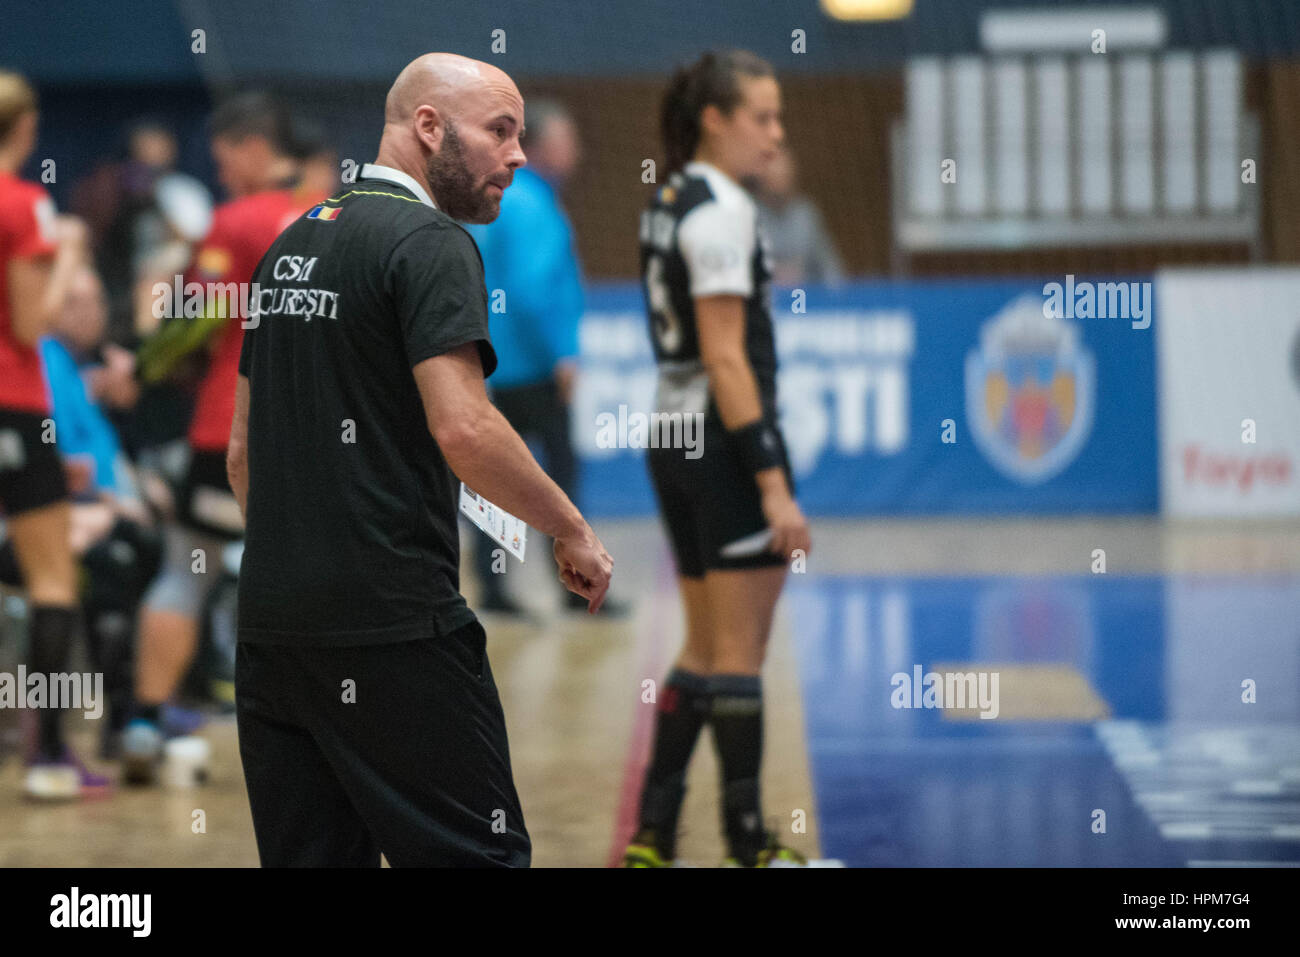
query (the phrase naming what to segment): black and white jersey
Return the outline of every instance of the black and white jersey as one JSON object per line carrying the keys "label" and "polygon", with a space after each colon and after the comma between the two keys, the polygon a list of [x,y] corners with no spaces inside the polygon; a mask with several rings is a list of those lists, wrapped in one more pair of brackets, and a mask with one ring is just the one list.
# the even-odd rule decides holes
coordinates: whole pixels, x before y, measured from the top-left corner
{"label": "black and white jersey", "polygon": [[707,376],[701,362],[694,303],[696,296],[737,295],[745,299],[746,353],[756,377],[764,411],[774,416],[776,359],[772,319],[768,303],[770,273],[757,224],[757,209],[751,197],[735,182],[711,164],[694,161],[670,176],[642,215],[640,230],[642,284],[648,308],[653,349],[660,372],[657,405],[659,412],[717,412],[709,397]]}

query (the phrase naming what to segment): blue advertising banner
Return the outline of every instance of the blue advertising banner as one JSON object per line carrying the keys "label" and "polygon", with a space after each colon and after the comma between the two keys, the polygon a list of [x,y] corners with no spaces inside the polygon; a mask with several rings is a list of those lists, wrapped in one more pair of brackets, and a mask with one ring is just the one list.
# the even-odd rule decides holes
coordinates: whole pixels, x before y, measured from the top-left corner
{"label": "blue advertising banner", "polygon": [[[809,515],[883,515],[901,513],[1153,513],[1158,506],[1155,358],[1150,281],[1092,280],[1072,276],[1043,280],[864,282],[837,289],[775,290],[772,297],[778,337],[780,414],[802,506]],[[655,376],[641,292],[635,283],[592,287],[581,331],[582,375],[571,412],[574,442],[582,464],[581,508],[597,516],[652,515],[656,509],[636,428],[622,427],[654,412]]]}

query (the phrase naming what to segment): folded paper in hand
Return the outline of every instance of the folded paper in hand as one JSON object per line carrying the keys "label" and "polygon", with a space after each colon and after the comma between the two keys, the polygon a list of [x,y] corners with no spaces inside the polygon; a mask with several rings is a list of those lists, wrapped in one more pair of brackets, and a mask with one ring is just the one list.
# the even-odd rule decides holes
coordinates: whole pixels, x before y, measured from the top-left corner
{"label": "folded paper in hand", "polygon": [[526,542],[527,525],[521,520],[478,495],[461,482],[460,491],[460,510],[495,543],[499,545],[523,562]]}

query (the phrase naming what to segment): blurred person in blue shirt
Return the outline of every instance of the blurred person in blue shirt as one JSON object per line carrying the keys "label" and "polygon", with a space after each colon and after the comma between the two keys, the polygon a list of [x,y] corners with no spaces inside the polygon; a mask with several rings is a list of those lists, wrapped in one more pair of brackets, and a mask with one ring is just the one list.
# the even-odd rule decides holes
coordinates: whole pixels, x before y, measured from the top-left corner
{"label": "blurred person in blue shirt", "polygon": [[78,503],[124,501],[130,509],[139,498],[130,469],[112,424],[88,393],[82,365],[92,363],[100,345],[105,309],[103,287],[94,271],[87,267],[79,271],[73,282],[63,311],[48,335],[41,340],[40,347],[55,425],[57,447],[71,473],[70,490]]}
{"label": "blurred person in blue shirt", "polygon": [[[519,170],[502,198],[499,217],[489,226],[468,226],[482,253],[489,299],[491,339],[500,363],[489,382],[493,402],[521,436],[539,446],[546,473],[576,502],[577,464],[570,437],[569,406],[577,373],[578,329],[584,306],[582,278],[571,227],[558,194],[579,163],[581,147],[576,124],[562,105],[548,101],[529,102],[526,116],[528,166]],[[492,545],[476,531],[473,540],[474,567],[481,586],[480,610],[516,615],[522,612],[505,590],[503,557],[494,562]],[[570,608],[586,609],[586,600],[566,592],[564,601]]]}

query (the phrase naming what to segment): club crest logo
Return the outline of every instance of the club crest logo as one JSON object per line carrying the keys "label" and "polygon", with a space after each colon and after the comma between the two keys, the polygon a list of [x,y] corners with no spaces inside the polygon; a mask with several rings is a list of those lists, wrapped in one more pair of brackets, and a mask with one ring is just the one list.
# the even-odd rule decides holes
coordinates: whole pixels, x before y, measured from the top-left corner
{"label": "club crest logo", "polygon": [[1045,317],[1041,297],[1031,294],[1018,298],[982,325],[979,345],[967,355],[965,375],[967,418],[977,447],[1002,474],[1025,485],[1039,484],[1059,474],[1073,461],[1091,431],[1095,397],[1095,361],[1090,351],[1082,344],[1077,326],[1066,319]]}

